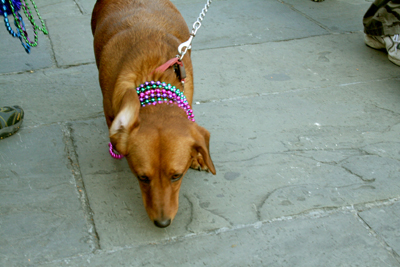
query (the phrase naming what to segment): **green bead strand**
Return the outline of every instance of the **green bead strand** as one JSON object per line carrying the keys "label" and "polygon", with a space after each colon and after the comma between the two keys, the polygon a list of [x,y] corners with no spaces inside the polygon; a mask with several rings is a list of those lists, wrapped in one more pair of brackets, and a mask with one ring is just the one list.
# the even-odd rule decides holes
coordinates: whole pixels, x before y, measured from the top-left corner
{"label": "green bead strand", "polygon": [[[39,27],[35,22],[33,18],[31,10],[28,4],[27,2],[26,4],[26,0],[23,0],[24,4],[22,7],[26,16],[31,23],[34,28],[38,30],[43,32],[46,36],[48,33],[48,32],[44,22],[42,18],[34,1],[32,0],[30,0],[39,19],[41,23],[42,28]],[[29,14],[27,11],[25,7],[25,4],[29,11]]]}
{"label": "green bead strand", "polygon": [[26,16],[31,23],[33,27],[34,36],[34,40],[33,42],[29,41],[22,28],[17,17],[14,7],[11,0],[9,0],[9,2],[14,19],[24,41],[32,47],[36,47],[38,44],[38,34],[37,36],[38,30],[39,30],[43,32],[47,36],[48,32],[45,26],[44,22],[39,13],[36,5],[33,0],[31,0],[31,1],[40,20],[42,24],[42,28],[41,28],[35,24],[32,14],[30,17],[25,7],[25,4],[28,9],[29,9],[29,13],[31,13],[31,11],[28,4],[23,0],[24,4],[22,7]]}

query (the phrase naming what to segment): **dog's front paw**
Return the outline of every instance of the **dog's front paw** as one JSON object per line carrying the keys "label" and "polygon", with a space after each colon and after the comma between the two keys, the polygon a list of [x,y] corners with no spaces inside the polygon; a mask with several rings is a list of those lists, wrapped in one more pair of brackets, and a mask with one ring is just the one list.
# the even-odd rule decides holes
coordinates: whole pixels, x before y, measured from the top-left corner
{"label": "dog's front paw", "polygon": [[205,171],[209,172],[209,169],[205,163],[203,157],[199,152],[197,156],[198,157],[193,158],[191,165],[191,168],[200,171]]}

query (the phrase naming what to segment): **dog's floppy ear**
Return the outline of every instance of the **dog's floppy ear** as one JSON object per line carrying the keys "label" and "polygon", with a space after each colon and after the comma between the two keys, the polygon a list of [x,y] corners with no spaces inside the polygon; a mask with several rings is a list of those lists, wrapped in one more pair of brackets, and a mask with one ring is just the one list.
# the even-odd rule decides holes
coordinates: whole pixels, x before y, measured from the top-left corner
{"label": "dog's floppy ear", "polygon": [[123,155],[127,155],[127,142],[129,134],[134,128],[139,126],[139,115],[140,103],[135,89],[129,89],[125,94],[122,100],[121,106],[119,111],[116,117],[115,117],[109,130],[109,134],[111,142],[118,152]]}
{"label": "dog's floppy ear", "polygon": [[196,124],[196,128],[194,136],[195,140],[194,149],[199,153],[202,155],[204,162],[207,166],[211,173],[215,175],[216,171],[209,152],[209,147],[210,133],[204,128]]}

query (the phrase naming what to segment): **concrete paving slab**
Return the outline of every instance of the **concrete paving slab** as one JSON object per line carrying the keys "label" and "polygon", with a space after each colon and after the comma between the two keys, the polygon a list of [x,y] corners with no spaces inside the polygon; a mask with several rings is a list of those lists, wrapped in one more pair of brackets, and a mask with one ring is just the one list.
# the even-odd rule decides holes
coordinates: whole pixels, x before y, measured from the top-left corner
{"label": "concrete paving slab", "polygon": [[[386,199],[386,196],[398,197],[399,185],[395,178],[400,166],[399,162],[388,157],[380,158],[376,166],[387,166],[381,172],[381,176],[375,180],[368,178],[373,170],[357,173],[358,166],[371,164],[375,157],[365,155],[361,147],[376,143],[398,144],[397,137],[399,129],[398,116],[389,111],[360,103],[353,93],[360,93],[358,85],[344,87],[332,88],[285,94],[281,94],[195,105],[197,121],[211,132],[211,150],[218,174],[215,180],[219,182],[214,191],[209,189],[205,199],[212,203],[209,208],[216,210],[235,223],[244,223],[240,217],[244,209],[248,212],[244,218],[252,218],[248,214],[251,210],[261,219],[270,219],[305,212],[309,210],[359,204],[366,202]],[[229,197],[228,202],[217,198],[218,191]],[[387,147],[390,155],[397,153],[396,146],[391,149]],[[229,183],[229,177],[234,173],[238,177]],[[226,132],[238,133],[226,136]],[[361,93],[366,97],[368,90]],[[246,195],[245,199],[236,197]],[[302,112],[296,112],[301,107]],[[241,187],[235,187],[236,182]]]}
{"label": "concrete paving slab", "polygon": [[74,2],[76,2],[80,9],[82,13],[87,15],[91,15],[94,6],[96,2],[96,0],[77,0]]}
{"label": "concrete paving slab", "polygon": [[90,25],[91,15],[80,15],[78,16],[71,16],[58,18],[48,19],[47,23],[51,29],[50,37],[52,41],[56,61],[58,67],[72,66],[81,64],[94,63],[93,40]]}
{"label": "concrete paving slab", "polygon": [[[252,0],[248,1],[232,0],[227,1],[213,1],[203,22],[201,28],[198,32],[193,42],[193,51],[204,49],[262,43],[272,41],[293,39],[326,34],[327,31],[291,9],[286,5],[277,1],[268,1]],[[182,14],[191,30],[193,24],[197,19],[206,2],[203,0],[195,1],[173,1]]]}
{"label": "concrete paving slab", "polygon": [[[363,43],[363,33],[354,33],[346,34],[312,37],[288,42],[271,42],[255,45],[198,51],[192,53],[194,71],[195,93],[194,97],[195,101],[206,101],[222,99],[232,99],[243,96],[248,96],[304,90],[311,88],[326,88],[333,85],[342,86],[355,83],[360,84],[360,88],[373,88],[371,81],[398,78],[398,67],[388,61],[386,53],[369,48]],[[387,95],[398,90],[394,82],[389,90],[385,93],[386,88],[378,89],[371,89],[371,95],[373,90],[378,90],[375,96],[386,99]]]}
{"label": "concrete paving slab", "polygon": [[332,266],[400,266],[396,260],[370,233],[352,214],[336,214],[328,218],[312,219],[299,219],[244,226],[233,231],[228,229],[210,234],[189,237],[185,239],[167,241],[160,243],[141,246],[134,245],[116,250],[103,252],[96,255],[85,255],[81,258],[73,258],[51,263],[61,266],[196,266]]}
{"label": "concrete paving slab", "polygon": [[71,172],[68,168],[68,161],[64,149],[63,135],[59,125],[27,129],[22,130],[15,135],[0,141],[0,252],[0,266],[24,266],[71,256],[81,253],[90,253],[93,248],[80,201],[79,201],[74,179]]}
{"label": "concrete paving slab", "polygon": [[[46,20],[46,21],[50,19],[57,19],[61,17],[67,17],[81,15],[80,9],[79,8],[75,1],[67,0],[42,0],[34,3],[36,3],[39,11],[42,18]],[[52,25],[50,24],[51,25],[47,25],[50,31],[51,31]]]}
{"label": "concrete paving slab", "polygon": [[97,116],[103,112],[101,91],[98,84],[97,68],[93,65],[86,65],[74,68],[62,69],[52,69],[42,70],[32,73],[24,73],[16,76],[12,75],[6,75],[0,76],[0,85],[1,105],[19,105],[25,109],[25,118],[23,126],[34,126],[70,120],[75,120],[81,118],[83,113],[87,117]]}
{"label": "concrete paving slab", "polygon": [[400,152],[400,147],[398,143],[387,142],[383,142],[383,143],[372,144],[365,147],[362,149],[367,152],[365,153],[371,154],[378,155],[382,157],[386,157],[388,158],[400,160],[400,155],[399,150]]}
{"label": "concrete paving slab", "polygon": [[390,206],[382,207],[377,208],[361,212],[359,216],[363,219],[368,226],[372,229],[393,249],[397,255],[400,255],[400,234],[398,229],[400,229],[400,204],[397,203]]}
{"label": "concrete paving slab", "polygon": [[[5,29],[3,25],[0,32],[0,56],[1,60],[0,69],[0,74],[7,73],[22,72],[46,68],[52,67],[55,63],[53,59],[53,55],[51,46],[49,38],[41,33],[39,35],[38,46],[31,48],[30,54],[27,54],[25,50],[22,46],[20,40],[17,38],[13,38]],[[9,88],[5,88],[3,89],[12,90]],[[2,79],[0,75],[0,84]]]}
{"label": "concrete paving slab", "polygon": [[332,32],[337,33],[348,32],[363,31],[363,27],[362,18],[371,5],[373,1],[359,0],[354,0],[350,1],[346,0],[333,0],[316,3],[311,1],[295,0],[283,0],[282,2],[286,3],[303,14],[304,14],[309,18],[315,21],[325,28]]}
{"label": "concrete paving slab", "polygon": [[384,177],[390,180],[396,180],[400,171],[400,162],[397,160],[389,159],[374,155],[366,155],[362,156],[358,156],[352,157],[347,160],[341,165],[346,169],[352,173],[360,177],[364,181],[369,182],[373,182],[380,179]]}

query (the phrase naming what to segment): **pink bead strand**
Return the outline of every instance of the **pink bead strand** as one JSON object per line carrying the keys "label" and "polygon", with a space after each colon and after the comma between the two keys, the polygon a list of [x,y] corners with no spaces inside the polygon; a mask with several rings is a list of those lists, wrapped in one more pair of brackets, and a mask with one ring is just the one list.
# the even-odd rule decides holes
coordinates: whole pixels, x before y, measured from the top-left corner
{"label": "pink bead strand", "polygon": [[112,157],[116,159],[122,159],[124,156],[118,153],[115,153],[111,142],[109,144],[109,152]]}

